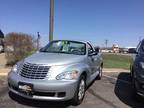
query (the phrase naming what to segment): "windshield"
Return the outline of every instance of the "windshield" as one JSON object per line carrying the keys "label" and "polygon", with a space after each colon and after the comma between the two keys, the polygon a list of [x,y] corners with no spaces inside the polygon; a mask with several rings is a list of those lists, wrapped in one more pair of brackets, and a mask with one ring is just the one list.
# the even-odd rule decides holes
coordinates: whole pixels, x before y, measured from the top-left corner
{"label": "windshield", "polygon": [[73,41],[59,40],[58,41],[54,41],[50,42],[47,46],[43,48],[40,52],[44,52],[55,53],[63,53],[70,54],[81,55],[85,55],[86,53],[86,47],[85,43]]}

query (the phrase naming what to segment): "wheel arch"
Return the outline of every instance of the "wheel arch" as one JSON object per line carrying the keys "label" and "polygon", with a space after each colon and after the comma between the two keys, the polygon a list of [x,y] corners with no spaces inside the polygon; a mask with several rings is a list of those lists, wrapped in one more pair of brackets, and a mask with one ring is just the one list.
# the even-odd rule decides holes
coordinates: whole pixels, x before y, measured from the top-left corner
{"label": "wheel arch", "polygon": [[103,68],[103,64],[104,66],[103,62],[102,62],[100,66]]}
{"label": "wheel arch", "polygon": [[81,77],[83,75],[84,76],[86,81],[87,81],[87,73],[88,72],[84,71],[81,73]]}

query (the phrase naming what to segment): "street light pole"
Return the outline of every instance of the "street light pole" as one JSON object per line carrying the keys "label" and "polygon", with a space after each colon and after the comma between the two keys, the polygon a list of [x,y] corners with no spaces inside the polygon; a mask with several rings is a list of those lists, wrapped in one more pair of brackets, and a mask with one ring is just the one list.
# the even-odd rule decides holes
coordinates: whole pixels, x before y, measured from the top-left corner
{"label": "street light pole", "polygon": [[40,35],[38,31],[37,33],[37,50],[41,49],[40,48]]}
{"label": "street light pole", "polygon": [[108,40],[107,38],[105,41],[106,48],[107,48]]}
{"label": "street light pole", "polygon": [[49,26],[49,41],[52,41],[53,39],[53,30],[54,16],[54,0],[50,0],[50,13]]}

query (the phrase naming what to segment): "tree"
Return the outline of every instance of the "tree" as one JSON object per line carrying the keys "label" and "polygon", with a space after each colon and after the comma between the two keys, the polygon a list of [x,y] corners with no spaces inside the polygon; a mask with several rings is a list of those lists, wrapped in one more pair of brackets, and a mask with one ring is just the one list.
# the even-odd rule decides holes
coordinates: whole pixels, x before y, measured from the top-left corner
{"label": "tree", "polygon": [[8,33],[5,38],[5,46],[6,52],[5,50],[6,54],[6,57],[8,61],[7,64],[11,65],[16,63],[18,61],[24,58],[30,54],[34,51],[36,47],[35,48],[36,44],[35,46],[36,43],[34,42],[36,42],[34,38],[34,37],[31,36],[31,35],[24,33],[19,33],[11,32],[13,33]]}

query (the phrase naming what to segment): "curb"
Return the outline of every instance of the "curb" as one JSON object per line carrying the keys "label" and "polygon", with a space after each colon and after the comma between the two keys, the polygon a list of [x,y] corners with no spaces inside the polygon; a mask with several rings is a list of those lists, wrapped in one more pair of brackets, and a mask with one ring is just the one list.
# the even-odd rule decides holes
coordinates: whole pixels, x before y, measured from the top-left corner
{"label": "curb", "polygon": [[7,76],[9,74],[7,73],[0,73],[0,76]]}
{"label": "curb", "polygon": [[131,72],[129,70],[117,71],[110,71],[106,70],[108,71],[104,70],[102,71],[105,73],[116,73],[127,72]]}
{"label": "curb", "polygon": [[4,68],[0,69],[0,76],[7,76],[11,69],[12,68]]}
{"label": "curb", "polygon": [[120,72],[118,73],[123,72],[130,72],[130,70],[123,69],[115,68],[105,68],[104,67],[103,72],[110,73],[115,73]]}

